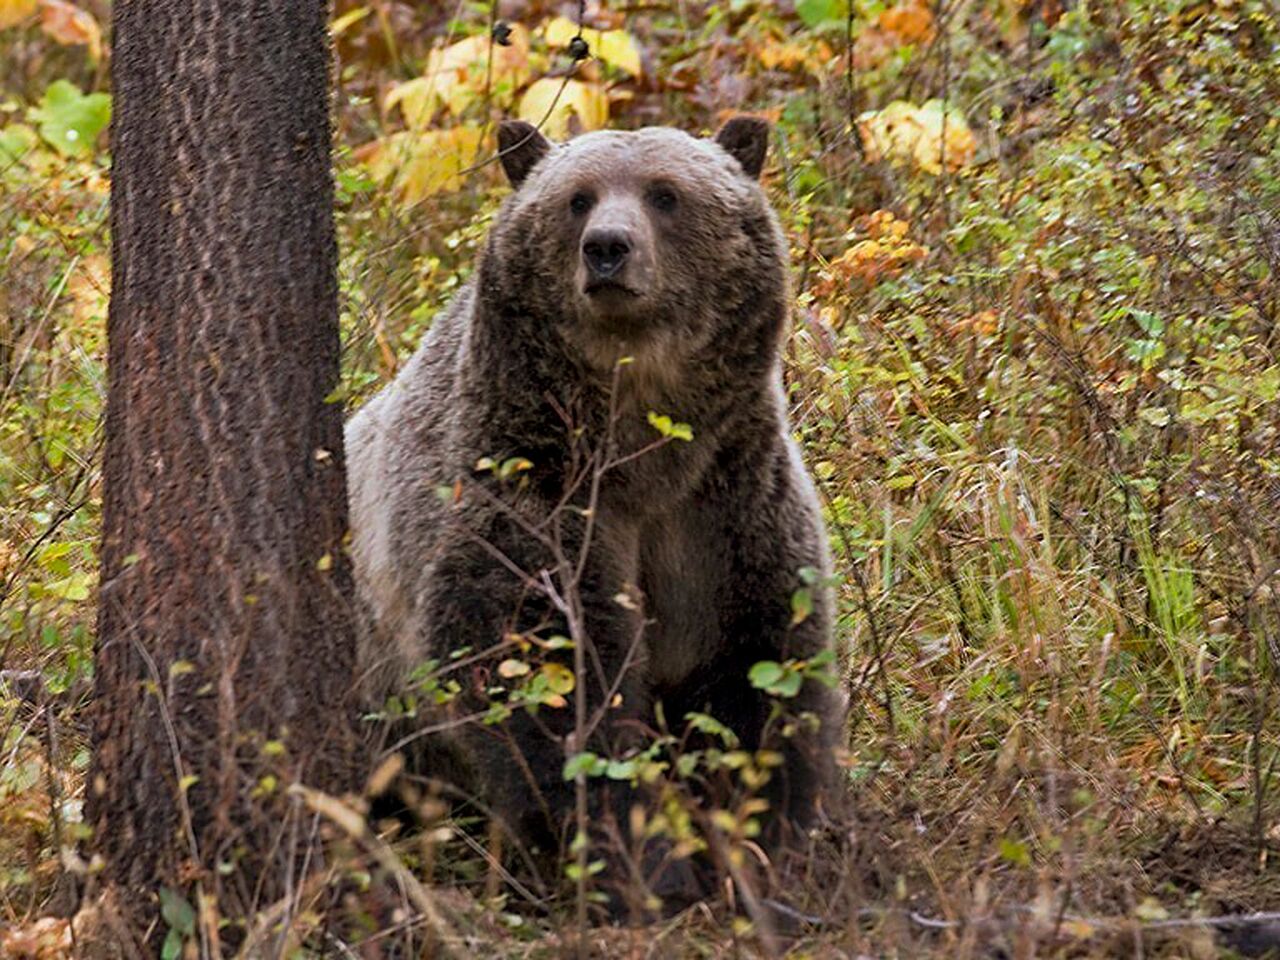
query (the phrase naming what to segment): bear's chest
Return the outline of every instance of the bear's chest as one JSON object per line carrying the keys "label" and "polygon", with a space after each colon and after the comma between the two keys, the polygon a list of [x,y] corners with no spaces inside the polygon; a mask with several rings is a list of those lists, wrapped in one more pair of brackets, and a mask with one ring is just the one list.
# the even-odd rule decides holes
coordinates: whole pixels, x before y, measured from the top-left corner
{"label": "bear's chest", "polygon": [[715,511],[689,503],[647,521],[640,534],[640,584],[643,591],[649,678],[656,687],[675,686],[684,681],[693,671],[710,660],[720,648],[720,602],[727,574],[727,561],[723,534],[715,521]]}

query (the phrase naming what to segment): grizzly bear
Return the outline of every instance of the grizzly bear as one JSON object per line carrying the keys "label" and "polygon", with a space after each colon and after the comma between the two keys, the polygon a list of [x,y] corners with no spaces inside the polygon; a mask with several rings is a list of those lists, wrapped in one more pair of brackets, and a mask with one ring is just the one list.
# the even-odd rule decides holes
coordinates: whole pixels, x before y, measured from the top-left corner
{"label": "grizzly bear", "polygon": [[[763,790],[770,838],[811,822],[838,726],[836,694],[810,672],[794,696],[777,698],[748,680],[755,663],[811,660],[830,648],[833,616],[829,557],[820,507],[789,429],[780,358],[790,300],[786,242],[759,182],[770,130],[763,120],[739,116],[709,140],[666,128],[596,132],[554,145],[529,124],[509,121],[499,128],[500,160],[514,189],[497,214],[476,270],[397,377],[356,414],[347,427],[353,548],[360,598],[373,620],[362,641],[363,674],[376,704],[430,671],[439,707],[410,719],[423,735],[399,736],[418,772],[446,778],[477,798],[525,844],[553,850],[563,841],[575,799],[565,760],[584,751],[619,759],[661,725],[679,735],[689,714],[708,714],[732,730],[745,751],[765,749],[781,759]],[[625,824],[637,795],[630,783],[593,779],[591,822]],[[560,662],[559,683],[529,688],[544,662]],[[571,691],[563,679],[576,664],[578,683]]]}

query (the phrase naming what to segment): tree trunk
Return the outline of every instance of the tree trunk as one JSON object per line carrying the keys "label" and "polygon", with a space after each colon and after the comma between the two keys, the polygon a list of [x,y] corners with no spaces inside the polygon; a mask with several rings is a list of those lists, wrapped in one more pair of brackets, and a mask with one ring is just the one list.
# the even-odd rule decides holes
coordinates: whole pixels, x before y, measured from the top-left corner
{"label": "tree trunk", "polygon": [[[87,817],[108,884],[153,915],[157,888],[215,897],[220,916],[241,918],[297,888],[297,867],[312,830],[286,789],[298,779],[331,791],[347,787],[352,755],[347,695],[355,662],[349,566],[342,547],[347,521],[340,405],[326,400],[338,381],[339,358],[328,100],[327,5],[317,0],[131,0],[113,3],[112,262],[101,591],[96,658],[96,700]],[[162,921],[148,945],[153,950],[169,927]]]}

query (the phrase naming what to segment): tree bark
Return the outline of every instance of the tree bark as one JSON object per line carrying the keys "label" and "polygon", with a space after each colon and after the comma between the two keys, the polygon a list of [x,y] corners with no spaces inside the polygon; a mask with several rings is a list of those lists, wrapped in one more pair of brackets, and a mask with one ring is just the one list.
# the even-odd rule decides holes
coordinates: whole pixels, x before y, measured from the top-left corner
{"label": "tree bark", "polygon": [[[350,574],[343,546],[347,519],[340,405],[326,400],[338,382],[339,356],[329,123],[327,5],[317,0],[129,0],[113,3],[112,254],[101,591],[96,656],[96,699],[87,815],[105,881],[152,914],[159,887],[215,897],[221,917],[243,917],[297,888],[297,866],[313,831],[285,790],[298,779],[334,792],[348,786],[353,753],[347,696],[355,661]],[[147,947],[154,949],[168,929],[161,922]]]}

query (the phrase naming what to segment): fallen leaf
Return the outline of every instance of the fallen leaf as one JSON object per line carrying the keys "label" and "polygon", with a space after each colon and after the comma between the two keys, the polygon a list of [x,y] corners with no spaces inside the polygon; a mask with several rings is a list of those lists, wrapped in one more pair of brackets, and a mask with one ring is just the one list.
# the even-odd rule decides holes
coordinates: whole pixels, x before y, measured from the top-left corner
{"label": "fallen leaf", "polygon": [[933,35],[934,16],[925,0],[909,0],[881,12],[877,20],[878,26],[898,39],[900,43],[925,43],[932,39]]}
{"label": "fallen leaf", "polygon": [[854,44],[854,65],[856,69],[866,70],[875,68],[887,61],[894,51],[904,46],[928,43],[934,36],[934,16],[925,0],[907,0],[881,12],[874,23],[860,32]]}
{"label": "fallen leaf", "polygon": [[101,29],[96,19],[88,12],[65,0],[40,0],[41,26],[44,32],[60,44],[67,45],[88,45],[90,58],[96,63],[101,57]]}
{"label": "fallen leaf", "polygon": [[58,960],[71,957],[72,943],[70,921],[60,918],[44,917],[27,926],[11,929],[0,941],[0,954],[13,960]]}

